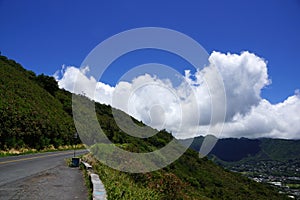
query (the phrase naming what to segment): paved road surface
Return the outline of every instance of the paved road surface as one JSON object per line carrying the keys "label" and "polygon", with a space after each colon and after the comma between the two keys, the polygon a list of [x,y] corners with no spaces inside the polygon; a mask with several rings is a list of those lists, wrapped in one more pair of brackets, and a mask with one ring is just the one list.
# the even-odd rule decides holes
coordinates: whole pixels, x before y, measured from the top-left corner
{"label": "paved road surface", "polygon": [[[64,158],[69,158],[73,156],[73,151],[63,151],[59,152],[52,152],[19,156],[16,156],[0,158],[0,200],[13,199],[25,199],[23,200],[48,199],[60,199],[64,200],[73,199],[87,199],[87,189],[86,189],[81,171],[77,168],[71,168],[66,166]],[[77,150],[76,153],[81,154],[86,152],[86,150]]]}

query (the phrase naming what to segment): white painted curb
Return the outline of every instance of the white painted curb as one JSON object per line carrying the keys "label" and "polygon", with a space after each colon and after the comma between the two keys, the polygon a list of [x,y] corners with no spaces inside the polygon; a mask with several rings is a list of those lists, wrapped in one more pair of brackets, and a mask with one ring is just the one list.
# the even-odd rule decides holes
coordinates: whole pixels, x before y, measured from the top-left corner
{"label": "white painted curb", "polygon": [[93,192],[93,200],[106,200],[107,198],[106,191],[103,184],[100,179],[98,175],[94,173],[90,172],[92,171],[92,167],[91,165],[87,163],[82,161],[81,163],[83,164],[85,168],[89,173],[90,178],[91,180]]}
{"label": "white painted curb", "polygon": [[106,197],[106,192],[103,184],[99,178],[100,177],[96,174],[92,173],[90,174],[92,185],[93,183],[93,200],[104,200],[108,199]]}
{"label": "white painted curb", "polygon": [[92,167],[89,163],[81,161],[81,162],[85,167],[85,169],[90,170],[88,169],[92,169]]}

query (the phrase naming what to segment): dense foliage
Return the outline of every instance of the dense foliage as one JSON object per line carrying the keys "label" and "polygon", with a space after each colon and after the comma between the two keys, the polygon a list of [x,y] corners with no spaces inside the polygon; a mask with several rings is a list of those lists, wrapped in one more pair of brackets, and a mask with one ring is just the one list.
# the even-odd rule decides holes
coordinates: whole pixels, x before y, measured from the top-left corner
{"label": "dense foliage", "polygon": [[50,145],[58,146],[72,143],[75,130],[72,117],[70,116],[71,96],[66,95],[64,91],[58,89],[57,83],[53,78],[44,76],[45,75],[36,76],[33,72],[27,71],[14,61],[2,56],[0,58],[0,118],[0,149],[5,150],[5,149],[26,147],[38,149],[41,149]]}

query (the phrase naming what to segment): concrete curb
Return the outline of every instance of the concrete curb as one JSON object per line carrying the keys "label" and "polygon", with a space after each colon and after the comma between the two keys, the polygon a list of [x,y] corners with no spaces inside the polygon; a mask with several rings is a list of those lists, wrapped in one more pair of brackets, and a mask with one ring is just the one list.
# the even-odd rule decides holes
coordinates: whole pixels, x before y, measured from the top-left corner
{"label": "concrete curb", "polygon": [[93,196],[93,200],[106,200],[107,198],[106,191],[104,186],[102,182],[97,174],[93,173],[92,166],[89,164],[85,162],[81,162],[84,166],[86,170],[87,170],[92,184]]}

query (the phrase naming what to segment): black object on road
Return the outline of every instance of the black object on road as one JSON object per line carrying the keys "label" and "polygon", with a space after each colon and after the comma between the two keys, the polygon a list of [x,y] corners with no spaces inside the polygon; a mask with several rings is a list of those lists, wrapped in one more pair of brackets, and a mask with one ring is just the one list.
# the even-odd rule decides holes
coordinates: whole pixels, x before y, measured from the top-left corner
{"label": "black object on road", "polygon": [[79,167],[80,158],[74,157],[72,159],[72,167]]}

